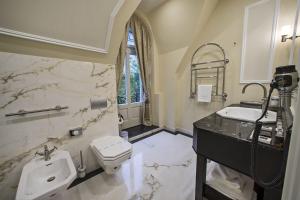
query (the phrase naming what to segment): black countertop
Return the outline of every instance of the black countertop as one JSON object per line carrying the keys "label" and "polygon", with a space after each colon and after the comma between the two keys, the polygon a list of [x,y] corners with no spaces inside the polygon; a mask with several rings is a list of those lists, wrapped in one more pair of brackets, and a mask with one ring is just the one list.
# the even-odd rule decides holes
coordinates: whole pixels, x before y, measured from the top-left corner
{"label": "black countertop", "polygon": [[[255,127],[255,123],[232,119],[222,117],[215,113],[212,114],[197,121],[193,123],[194,127],[195,128],[207,131],[213,134],[219,134],[223,136],[234,138],[242,142],[245,142],[250,143],[251,141],[249,138],[251,134]],[[271,145],[264,144],[272,148],[278,148],[275,144],[275,138],[274,140],[275,135],[274,132],[276,124],[274,123],[268,123],[270,124],[265,124],[262,126],[271,127],[272,127],[273,131],[272,136],[271,134],[272,140]],[[239,104],[234,104],[229,106],[240,107],[245,107],[249,108],[249,106],[242,106]],[[269,135],[270,133],[263,131],[262,131],[261,135]],[[251,107],[254,108],[258,108],[260,107],[254,106]]]}
{"label": "black countertop", "polygon": [[202,119],[197,121],[194,123],[194,127],[214,133],[218,134],[222,134],[222,135],[235,138],[241,140],[247,140],[248,142],[248,138],[252,131],[254,130],[255,124],[250,122],[245,122],[241,121],[222,117],[215,113],[212,114]]}

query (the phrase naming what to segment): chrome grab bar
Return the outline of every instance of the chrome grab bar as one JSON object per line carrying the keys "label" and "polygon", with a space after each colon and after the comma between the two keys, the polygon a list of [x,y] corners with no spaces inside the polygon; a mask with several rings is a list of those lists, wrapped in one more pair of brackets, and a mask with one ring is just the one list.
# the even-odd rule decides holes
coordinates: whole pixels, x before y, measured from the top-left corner
{"label": "chrome grab bar", "polygon": [[42,109],[29,111],[21,110],[17,111],[19,112],[13,113],[5,114],[5,117],[16,116],[22,116],[27,114],[38,113],[42,112],[55,111],[60,111],[66,109],[68,109],[68,106],[60,106],[58,105],[53,108]]}

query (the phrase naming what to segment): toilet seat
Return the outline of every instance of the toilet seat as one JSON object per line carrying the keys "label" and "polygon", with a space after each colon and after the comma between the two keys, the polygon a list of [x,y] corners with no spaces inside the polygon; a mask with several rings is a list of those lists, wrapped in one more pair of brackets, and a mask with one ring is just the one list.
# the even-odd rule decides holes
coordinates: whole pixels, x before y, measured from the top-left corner
{"label": "toilet seat", "polygon": [[122,138],[118,136],[105,136],[100,138],[99,138],[92,141],[90,145],[92,150],[94,152],[99,163],[104,169],[109,174],[113,173],[120,167],[121,163],[130,158],[132,153],[132,144]]}
{"label": "toilet seat", "polygon": [[99,150],[95,147],[93,147],[94,152],[96,153],[98,157],[104,161],[114,161],[119,159],[127,155],[127,154],[131,154],[132,152],[133,151],[129,150],[123,153],[118,155],[119,156],[113,157],[104,157]]}
{"label": "toilet seat", "polygon": [[96,151],[99,156],[105,160],[115,160],[119,158],[132,151],[132,146],[131,144],[120,137],[118,136],[106,136],[92,141],[91,145]]}

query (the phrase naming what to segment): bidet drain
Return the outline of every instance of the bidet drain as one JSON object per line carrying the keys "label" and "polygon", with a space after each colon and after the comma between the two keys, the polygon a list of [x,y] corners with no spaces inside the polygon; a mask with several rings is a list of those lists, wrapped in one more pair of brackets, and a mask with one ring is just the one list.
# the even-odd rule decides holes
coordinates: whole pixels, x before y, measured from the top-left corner
{"label": "bidet drain", "polygon": [[47,180],[47,182],[51,182],[52,181],[57,177],[53,176],[51,178],[50,176]]}

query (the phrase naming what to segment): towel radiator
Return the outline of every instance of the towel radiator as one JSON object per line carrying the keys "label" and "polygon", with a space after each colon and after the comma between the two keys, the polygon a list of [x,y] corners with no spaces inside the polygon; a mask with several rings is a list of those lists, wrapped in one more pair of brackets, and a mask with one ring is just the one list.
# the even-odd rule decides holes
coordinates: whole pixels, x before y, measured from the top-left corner
{"label": "towel radiator", "polygon": [[[206,43],[197,48],[193,55],[191,59],[191,66],[190,89],[190,98],[194,98],[197,94],[197,85],[199,81],[206,80],[212,80],[214,83],[213,88],[214,90],[212,95],[214,96],[221,97],[223,101],[226,101],[227,94],[225,92],[225,74],[226,64],[230,61],[226,57],[224,49],[220,45],[216,43]],[[214,57],[214,59],[206,61],[206,59],[202,60],[204,57],[210,55]],[[213,52],[205,51],[210,49],[208,47],[215,49]],[[220,55],[215,55],[216,51]]]}

